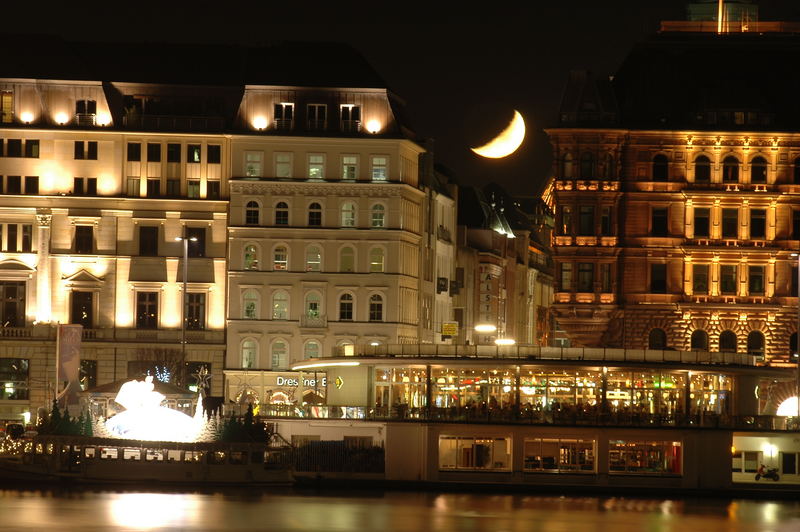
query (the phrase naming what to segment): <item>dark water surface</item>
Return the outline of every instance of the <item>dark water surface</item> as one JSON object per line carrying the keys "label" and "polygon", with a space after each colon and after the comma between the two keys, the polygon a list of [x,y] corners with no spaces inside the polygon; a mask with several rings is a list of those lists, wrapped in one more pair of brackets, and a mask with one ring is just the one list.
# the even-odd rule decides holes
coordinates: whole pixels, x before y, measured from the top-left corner
{"label": "dark water surface", "polygon": [[497,495],[473,493],[343,492],[244,491],[165,492],[94,490],[28,490],[0,489],[0,530],[182,530],[357,531],[422,531],[563,532],[588,531],[611,532],[638,531],[654,532],[665,531],[695,532],[732,531],[800,531],[800,502],[782,501],[695,499],[644,499],[588,496]]}

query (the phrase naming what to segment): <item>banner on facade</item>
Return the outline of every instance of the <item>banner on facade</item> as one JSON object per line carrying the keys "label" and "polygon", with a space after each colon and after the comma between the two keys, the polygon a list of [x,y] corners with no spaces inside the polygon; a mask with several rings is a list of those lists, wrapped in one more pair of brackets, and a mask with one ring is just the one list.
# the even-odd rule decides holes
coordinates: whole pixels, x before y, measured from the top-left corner
{"label": "banner on facade", "polygon": [[441,334],[444,336],[449,336],[453,337],[458,335],[458,322],[443,322],[442,325]]}
{"label": "banner on facade", "polygon": [[80,352],[83,326],[78,324],[59,324],[57,331],[56,358],[58,397],[60,402],[66,405],[78,404],[77,394],[80,390]]}

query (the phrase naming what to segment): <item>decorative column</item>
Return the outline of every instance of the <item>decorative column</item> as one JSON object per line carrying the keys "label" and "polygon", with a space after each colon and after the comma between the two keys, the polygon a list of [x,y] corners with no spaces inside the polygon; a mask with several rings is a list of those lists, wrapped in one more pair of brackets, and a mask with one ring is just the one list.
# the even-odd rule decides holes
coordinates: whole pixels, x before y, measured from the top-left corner
{"label": "decorative column", "polygon": [[36,320],[39,322],[51,322],[51,288],[49,256],[51,232],[52,213],[51,215],[48,210],[41,210],[36,214],[37,224],[37,253],[38,257],[36,269],[37,304],[36,311]]}

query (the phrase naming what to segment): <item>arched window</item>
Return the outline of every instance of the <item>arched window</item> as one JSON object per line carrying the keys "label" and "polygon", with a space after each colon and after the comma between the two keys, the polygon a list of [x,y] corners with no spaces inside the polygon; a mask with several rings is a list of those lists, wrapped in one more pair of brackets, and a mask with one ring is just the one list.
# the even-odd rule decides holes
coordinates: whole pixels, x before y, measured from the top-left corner
{"label": "arched window", "polygon": [[720,334],[719,341],[719,352],[730,352],[734,353],[737,352],[737,336],[733,331],[729,330],[725,330]]}
{"label": "arched window", "polygon": [[258,202],[254,201],[250,201],[246,203],[245,212],[245,225],[260,225],[260,206]]}
{"label": "arched window", "polygon": [[756,183],[758,184],[767,182],[767,163],[766,159],[760,156],[752,158],[751,165],[751,178],[750,176],[751,183]]}
{"label": "arched window", "polygon": [[341,210],[341,227],[355,227],[356,223],[356,207],[354,203],[350,202],[347,202],[342,205]]}
{"label": "arched window", "polygon": [[764,336],[761,332],[757,331],[752,331],[748,334],[747,343],[747,350],[749,355],[760,357],[764,356],[765,343]]}
{"label": "arched window", "polygon": [[383,320],[383,299],[381,295],[377,294],[373,294],[370,298],[369,303],[369,321],[378,322]]}
{"label": "arched window", "polygon": [[588,152],[582,152],[580,160],[580,179],[594,179],[594,159],[592,153]]}
{"label": "arched window", "polygon": [[381,228],[385,227],[385,209],[383,205],[379,204],[372,205],[371,214],[371,228]]}
{"label": "arched window", "polygon": [[315,340],[308,340],[304,345],[304,359],[319,358],[321,350],[321,347],[319,342]]}
{"label": "arched window", "polygon": [[668,160],[666,156],[662,154],[658,154],[653,158],[652,163],[652,181],[668,181]]}
{"label": "arched window", "polygon": [[276,290],[272,296],[272,320],[288,320],[288,311],[289,301],[287,292],[283,290]]}
{"label": "arched window", "polygon": [[317,271],[317,272],[321,270],[321,252],[319,247],[315,246],[309,246],[306,251],[306,260],[305,267],[306,271]]}
{"label": "arched window", "polygon": [[562,171],[562,178],[569,179],[573,177],[573,159],[571,153],[568,152],[563,155],[561,173]]}
{"label": "arched window", "polygon": [[257,270],[259,261],[258,258],[258,251],[257,247],[253,244],[247,244],[244,249],[243,265],[244,269],[249,270]]}
{"label": "arched window", "polygon": [[305,298],[305,313],[307,317],[312,318],[319,318],[321,314],[321,298],[318,292],[309,292]]}
{"label": "arched window", "polygon": [[605,179],[610,180],[617,180],[616,159],[612,153],[608,153],[606,156],[605,173]]}
{"label": "arched window", "polygon": [[257,345],[254,339],[245,339],[241,345],[241,354],[242,368],[247,369],[256,367],[257,355]]}
{"label": "arched window", "polygon": [[370,273],[379,273],[384,272],[384,252],[382,248],[376,248],[371,248],[369,257],[370,263]]}
{"label": "arched window", "polygon": [[708,336],[705,330],[696,330],[692,333],[691,340],[691,349],[701,351],[707,351],[708,347]]}
{"label": "arched window", "polygon": [[667,346],[667,339],[666,334],[661,328],[655,328],[650,331],[648,341],[648,348],[655,350],[664,350]]}
{"label": "arched window", "polygon": [[793,171],[793,180],[794,184],[800,184],[800,157],[798,157],[794,160]]}
{"label": "arched window", "polygon": [[271,349],[272,369],[285,369],[288,365],[288,345],[286,341],[282,339],[277,339],[272,342]]}
{"label": "arched window", "polygon": [[289,225],[289,205],[285,202],[277,202],[275,209],[275,225]]}
{"label": "arched window", "polygon": [[309,205],[308,212],[308,226],[322,226],[322,208],[320,203],[314,202]]}
{"label": "arched window", "polygon": [[248,289],[243,294],[243,310],[242,315],[244,319],[259,319],[260,309],[260,299],[258,291],[254,289]]}
{"label": "arched window", "polygon": [[346,246],[348,247],[343,247],[340,251],[340,263],[339,272],[354,272],[354,264],[355,260],[354,251],[352,247]]}
{"label": "arched window", "polygon": [[284,246],[277,246],[273,252],[273,270],[278,271],[284,271],[288,269],[288,249]]}
{"label": "arched window", "polygon": [[339,303],[339,321],[353,321],[354,305],[354,300],[352,294],[345,293],[340,296]]}
{"label": "arched window", "polygon": [[707,183],[710,182],[711,172],[711,165],[710,160],[707,156],[703,155],[699,155],[695,160],[695,182]]}
{"label": "arched window", "polygon": [[723,177],[722,179],[723,183],[739,183],[739,162],[736,157],[731,155],[726,157],[723,161]]}

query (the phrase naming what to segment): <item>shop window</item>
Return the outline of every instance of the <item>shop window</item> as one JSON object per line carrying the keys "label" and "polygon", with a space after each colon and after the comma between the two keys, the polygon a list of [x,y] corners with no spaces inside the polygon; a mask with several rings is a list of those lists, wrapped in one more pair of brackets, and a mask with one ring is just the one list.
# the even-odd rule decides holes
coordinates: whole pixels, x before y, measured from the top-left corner
{"label": "shop window", "polygon": [[678,441],[638,441],[610,440],[609,445],[609,473],[614,474],[678,475],[682,475],[682,444]]}
{"label": "shop window", "polygon": [[652,181],[668,181],[668,160],[666,156],[662,154],[658,154],[653,158],[652,163]]}
{"label": "shop window", "polygon": [[511,457],[512,441],[511,437],[490,437],[486,438],[474,437],[448,436],[439,436],[439,470],[488,470],[511,471]]}
{"label": "shop window", "polygon": [[526,438],[524,442],[523,457],[523,470],[529,472],[566,472],[573,473],[577,472],[592,473],[596,470],[595,453],[595,440]]}

